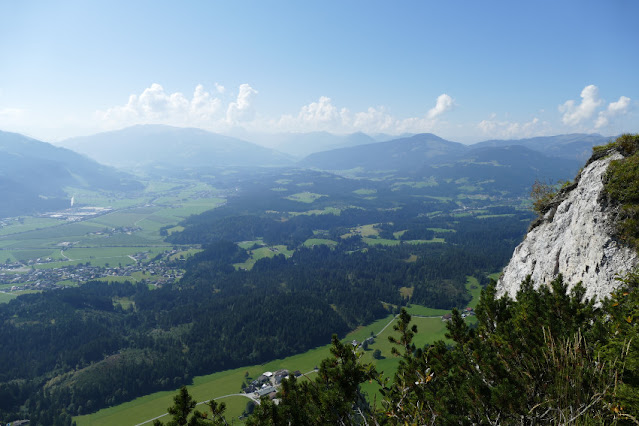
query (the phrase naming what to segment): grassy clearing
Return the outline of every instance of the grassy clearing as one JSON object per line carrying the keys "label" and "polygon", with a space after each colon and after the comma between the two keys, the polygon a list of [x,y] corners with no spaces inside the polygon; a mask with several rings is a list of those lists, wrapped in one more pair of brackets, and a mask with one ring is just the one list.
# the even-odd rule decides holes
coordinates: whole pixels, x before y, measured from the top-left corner
{"label": "grassy clearing", "polygon": [[377,192],[377,190],[373,189],[365,189],[361,188],[363,189],[357,189],[352,192],[358,195],[369,195],[376,194]]}
{"label": "grassy clearing", "polygon": [[482,219],[490,218],[507,217],[513,217],[516,215],[514,214],[496,214],[492,215],[480,215],[476,216],[477,218]]}
{"label": "grassy clearing", "polygon": [[365,244],[372,246],[378,245],[389,246],[394,246],[398,245],[402,242],[398,240],[385,239],[381,238],[368,238],[366,237],[362,239]]}
{"label": "grassy clearing", "polygon": [[322,197],[326,197],[326,195],[308,192],[300,192],[302,193],[298,193],[287,196],[286,199],[287,199],[304,203],[312,203],[318,199]]}
{"label": "grassy clearing", "polygon": [[426,229],[431,230],[438,233],[456,232],[456,230],[455,229],[439,228],[428,228]]}
{"label": "grassy clearing", "polygon": [[488,275],[487,277],[496,281],[499,279],[502,273],[503,272],[499,271]]}
{"label": "grassy clearing", "polygon": [[248,253],[250,257],[246,261],[242,263],[238,263],[233,265],[236,269],[243,269],[250,270],[258,260],[267,257],[271,258],[279,254],[283,254],[287,257],[289,257],[293,254],[294,250],[288,250],[285,245],[275,245],[277,246],[262,247],[254,250],[250,250]]}
{"label": "grassy clearing", "polygon": [[445,239],[436,237],[430,240],[409,240],[405,241],[405,243],[410,244],[421,244],[440,243],[445,243]]}
{"label": "grassy clearing", "polygon": [[17,297],[17,294],[13,293],[0,293],[0,304],[5,303],[7,303]]}
{"label": "grassy clearing", "polygon": [[481,293],[482,288],[478,280],[474,277],[470,276],[467,277],[466,288],[469,292],[471,294],[472,298],[468,305],[468,307],[475,309],[479,301]]}
{"label": "grassy clearing", "polygon": [[246,250],[252,247],[257,244],[258,245],[265,245],[263,241],[260,239],[256,240],[250,241],[245,241],[237,243],[238,246]]}
{"label": "grassy clearing", "polygon": [[393,233],[393,235],[396,239],[400,239],[402,235],[406,232],[408,231],[406,230],[401,230],[403,231],[398,231]]}
{"label": "grassy clearing", "polygon": [[0,293],[0,303],[7,303],[12,300],[19,296],[25,294],[29,294],[38,293],[41,291],[35,290],[21,290],[19,291],[14,291],[10,293]]}
{"label": "grassy clearing", "polygon": [[64,223],[64,221],[57,219],[30,217],[19,217],[21,218],[3,219],[2,221],[5,225],[0,228],[0,235],[8,235],[50,227],[59,225]]}
{"label": "grassy clearing", "polygon": [[307,247],[311,247],[319,245],[327,245],[333,247],[337,245],[337,242],[333,241],[333,240],[317,238],[310,238],[303,243],[303,246]]}
{"label": "grassy clearing", "polygon": [[366,225],[360,226],[355,229],[355,232],[360,234],[363,237],[379,236],[379,231],[375,228],[377,224],[370,224]]}
{"label": "grassy clearing", "polygon": [[289,216],[310,215],[315,215],[332,214],[338,216],[341,214],[341,209],[333,207],[327,207],[321,210],[317,209],[313,210],[309,210],[304,212],[288,212]]}
{"label": "grassy clearing", "polygon": [[410,299],[412,296],[414,291],[414,287],[400,287],[399,292],[400,290],[400,295],[405,299]]}
{"label": "grassy clearing", "polygon": [[451,312],[450,310],[438,309],[423,306],[419,305],[410,305],[410,307],[405,308],[409,314],[424,317],[441,317],[441,316]]}
{"label": "grassy clearing", "polygon": [[188,250],[180,251],[169,257],[169,260],[173,260],[182,259],[180,258],[186,259],[204,250],[200,249],[190,249]]}
{"label": "grassy clearing", "polygon": [[433,177],[431,177],[426,180],[417,182],[415,181],[411,181],[397,182],[392,184],[392,190],[399,190],[403,186],[408,186],[406,187],[417,189],[438,186],[437,180]]}

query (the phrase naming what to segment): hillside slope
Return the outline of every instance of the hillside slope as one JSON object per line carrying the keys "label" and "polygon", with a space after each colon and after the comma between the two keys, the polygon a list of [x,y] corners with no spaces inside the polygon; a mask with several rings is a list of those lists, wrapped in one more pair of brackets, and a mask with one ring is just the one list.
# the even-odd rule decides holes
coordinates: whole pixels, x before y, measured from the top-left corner
{"label": "hillside slope", "polygon": [[69,201],[64,187],[79,187],[97,190],[128,191],[142,188],[141,184],[128,175],[98,163],[70,150],[62,148],[18,134],[0,131],[0,196],[4,202],[0,205],[0,217],[40,212],[50,209],[55,209],[67,206]]}

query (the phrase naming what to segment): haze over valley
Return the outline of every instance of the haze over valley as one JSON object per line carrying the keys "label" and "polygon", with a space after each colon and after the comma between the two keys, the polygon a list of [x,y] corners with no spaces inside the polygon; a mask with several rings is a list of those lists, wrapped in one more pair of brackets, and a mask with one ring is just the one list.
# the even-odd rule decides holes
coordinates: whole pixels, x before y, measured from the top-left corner
{"label": "haze over valley", "polygon": [[80,425],[503,424],[631,424],[639,415],[637,308],[639,301],[639,128],[636,5],[626,2],[457,3],[417,2],[228,3],[84,2],[65,0],[47,4],[27,2],[0,5],[0,330],[0,424],[62,426]]}

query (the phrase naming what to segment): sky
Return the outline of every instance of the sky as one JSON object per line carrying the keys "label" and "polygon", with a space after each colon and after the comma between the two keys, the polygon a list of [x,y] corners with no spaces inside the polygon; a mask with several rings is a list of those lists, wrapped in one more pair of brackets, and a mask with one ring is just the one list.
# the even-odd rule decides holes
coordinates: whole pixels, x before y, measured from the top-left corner
{"label": "sky", "polygon": [[361,131],[370,134],[434,133],[447,139],[467,143],[496,138],[507,139],[580,132],[613,135],[625,132],[639,132],[639,2],[631,0],[499,1],[380,1],[374,0],[260,1],[113,1],[0,1],[0,130],[18,132],[49,142],[140,124],[156,123],[205,129],[224,134],[328,131],[341,134]]}

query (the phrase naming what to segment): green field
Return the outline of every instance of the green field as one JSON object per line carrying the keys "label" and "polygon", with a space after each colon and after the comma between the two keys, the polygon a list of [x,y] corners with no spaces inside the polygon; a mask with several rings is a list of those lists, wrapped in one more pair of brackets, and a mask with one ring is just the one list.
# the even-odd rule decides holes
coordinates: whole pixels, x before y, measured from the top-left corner
{"label": "green field", "polygon": [[[273,371],[284,368],[290,371],[299,370],[312,376],[315,367],[320,365],[321,361],[329,356],[330,344],[307,351],[304,353],[258,365],[243,367],[194,378],[192,385],[188,387],[190,394],[199,402],[239,392],[246,371],[250,377],[255,378],[265,371]],[[117,406],[104,409],[92,414],[74,418],[78,426],[101,425],[136,425],[162,415],[171,404],[176,391],[167,391],[154,393]],[[355,339],[361,342],[372,335],[376,335],[374,343],[362,354],[361,362],[375,362],[378,371],[383,372],[384,377],[392,378],[400,361],[390,353],[392,345],[388,340],[388,336],[398,334],[391,328],[397,317],[389,315],[366,326],[359,327],[344,338],[342,342],[349,342]],[[445,340],[446,323],[441,320],[440,316],[451,311],[428,308],[413,304],[407,311],[413,315],[436,316],[433,318],[413,317],[412,322],[417,325],[418,332],[413,339],[417,348],[439,340]],[[227,420],[235,419],[235,424],[243,424],[237,418],[244,409],[248,400],[246,397],[229,397],[222,400],[227,403]],[[477,289],[471,289],[473,299],[469,304],[472,308],[477,304],[480,291],[477,280],[473,277],[468,277],[467,288],[477,285]],[[378,384],[374,383],[363,383],[362,390],[379,401],[380,397]],[[373,359],[372,354],[377,349],[381,350],[382,358],[378,360]],[[476,322],[476,317],[468,317],[467,322]]]}
{"label": "green field", "polygon": [[365,237],[361,240],[368,245],[375,246],[373,245],[393,246],[398,245],[402,242],[398,240],[385,239],[381,238],[371,238]]}
{"label": "green field", "polygon": [[289,212],[287,213],[291,216],[308,215],[313,215],[332,214],[338,216],[340,215],[341,211],[342,210],[334,207],[327,207],[321,210],[318,209],[305,211],[303,212]]}
{"label": "green field", "polygon": [[308,192],[301,192],[303,193],[298,193],[287,196],[286,198],[290,200],[295,201],[306,203],[311,203],[322,197],[326,197],[326,195],[319,194]]}
{"label": "green field", "polygon": [[0,227],[0,235],[8,235],[45,228],[59,225],[64,222],[60,219],[29,217],[19,217],[21,218],[4,219],[5,226]]}
{"label": "green field", "polygon": [[[129,256],[141,252],[149,252],[150,257],[166,250],[170,245],[165,243],[159,231],[164,226],[176,224],[191,215],[201,213],[223,204],[225,200],[215,196],[219,192],[208,184],[176,181],[172,182],[148,182],[145,191],[135,198],[123,198],[118,195],[96,192],[75,188],[67,188],[67,192],[74,197],[77,205],[89,205],[117,209],[73,223],[58,219],[25,217],[4,219],[0,232],[0,263],[17,261],[25,263],[39,259],[53,262],[35,264],[35,268],[53,268],[90,262],[92,266],[126,266],[135,262]],[[183,229],[177,226],[170,230],[176,232]]]}
{"label": "green field", "polygon": [[378,193],[376,189],[365,189],[361,188],[363,189],[358,189],[352,192],[358,195],[370,195]]}
{"label": "green field", "polygon": [[294,250],[288,250],[285,245],[274,245],[276,246],[262,247],[258,248],[254,250],[249,250],[248,254],[250,257],[245,262],[239,263],[232,265],[237,269],[243,269],[250,270],[258,260],[267,257],[271,258],[279,254],[283,254],[287,257],[292,256]]}
{"label": "green field", "polygon": [[0,293],[0,303],[7,303],[17,297],[17,294],[11,293]]}
{"label": "green field", "polygon": [[306,240],[303,244],[303,246],[308,247],[312,247],[318,245],[327,245],[333,247],[337,245],[337,242],[333,241],[333,240],[317,238],[311,238]]}

